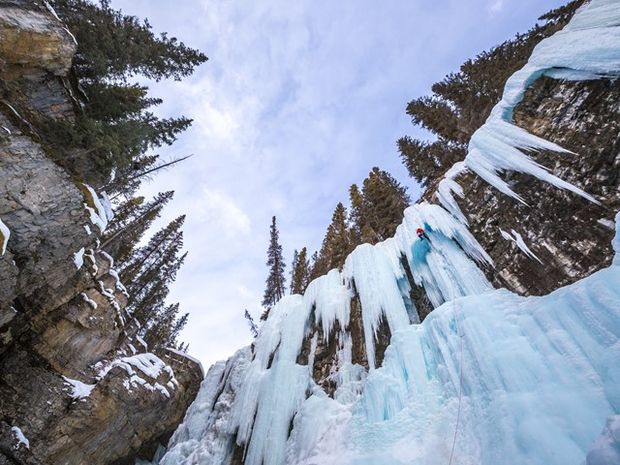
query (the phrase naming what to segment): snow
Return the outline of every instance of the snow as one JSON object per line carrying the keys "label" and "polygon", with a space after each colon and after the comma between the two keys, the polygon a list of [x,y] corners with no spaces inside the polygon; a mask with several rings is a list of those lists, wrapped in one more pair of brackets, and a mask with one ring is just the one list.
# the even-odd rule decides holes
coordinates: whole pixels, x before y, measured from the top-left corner
{"label": "snow", "polygon": [[58,15],[52,6],[45,0],[43,0],[43,2],[45,6],[48,10],[57,20],[61,21],[60,17]]}
{"label": "snow", "polygon": [[82,292],[80,295],[85,302],[94,309],[97,309],[97,303],[86,294],[87,293]]}
{"label": "snow", "polygon": [[96,384],[87,384],[82,382],[78,380],[68,378],[63,375],[63,378],[70,389],[72,398],[77,400],[82,399],[89,397],[92,391],[96,386]]}
{"label": "snow", "polygon": [[2,222],[1,218],[0,221],[0,256],[5,254],[7,246],[10,236],[10,231],[6,224]]}
{"label": "snow", "polygon": [[83,261],[85,250],[83,246],[82,248],[73,255],[73,261],[75,265],[78,270],[82,267],[84,262]]}
{"label": "snow", "polygon": [[29,441],[27,438],[19,427],[15,426],[14,426],[10,428],[17,440],[18,441],[16,446],[15,447],[17,450],[22,443],[28,450],[30,447]]}
{"label": "snow", "polygon": [[560,153],[564,156],[573,156],[570,152],[556,144],[528,133],[512,123],[513,110],[522,99],[526,89],[542,75],[551,75],[555,78],[577,80],[601,77],[617,77],[620,73],[620,9],[615,0],[593,0],[577,12],[565,28],[540,42],[535,48],[527,64],[511,76],[506,83],[502,99],[493,109],[486,122],[472,135],[465,160],[451,169],[439,185],[437,196],[442,205],[460,219],[464,219],[452,194],[462,195],[462,191],[453,178],[465,169],[472,171],[503,193],[521,202],[526,203],[498,174],[507,171],[515,171],[532,175],[561,189],[568,190],[592,202],[599,203],[596,199],[581,189],[560,179],[527,155],[525,151],[547,150]]}
{"label": "snow", "polygon": [[597,220],[597,223],[611,230],[615,230],[615,224],[613,220],[610,220],[605,218],[601,218]]}
{"label": "snow", "polygon": [[98,253],[104,257],[108,262],[109,264],[109,268],[113,268],[114,266],[114,259],[106,252],[102,250],[99,250]]}
{"label": "snow", "polygon": [[[153,392],[156,391],[168,398],[171,396],[169,390],[175,390],[179,385],[177,380],[171,367],[154,354],[150,353],[144,353],[121,358],[105,365],[99,365],[98,379],[104,378],[113,368],[118,367],[125,371],[129,378],[124,381],[124,387],[131,392],[133,388],[139,387]],[[157,381],[161,376],[165,376],[167,380],[164,386]],[[144,379],[139,373],[151,378],[154,382],[150,382]]]}
{"label": "snow", "polygon": [[85,203],[84,206],[88,213],[91,223],[98,227],[100,234],[104,232],[107,226],[109,218],[106,212],[109,208],[109,199],[105,198],[100,199],[94,189],[85,183],[81,183],[89,193],[88,198],[93,204],[94,208]]}
{"label": "snow", "polygon": [[90,225],[85,225],[83,226],[87,234],[90,235],[92,234],[92,232],[89,226]]}
{"label": "snow", "polygon": [[503,238],[510,241],[514,242],[520,250],[524,252],[524,254],[533,259],[537,261],[542,265],[543,263],[529,248],[521,235],[512,228],[512,235],[505,231],[500,228],[500,233]]}
{"label": "snow", "polygon": [[145,350],[148,350],[148,346],[146,342],[138,335],[136,335],[136,340],[142,345]]}
{"label": "snow", "polygon": [[128,296],[128,292],[126,288],[122,283],[118,273],[115,269],[111,268],[109,270],[109,274],[114,278],[115,282],[115,288],[125,295]]}

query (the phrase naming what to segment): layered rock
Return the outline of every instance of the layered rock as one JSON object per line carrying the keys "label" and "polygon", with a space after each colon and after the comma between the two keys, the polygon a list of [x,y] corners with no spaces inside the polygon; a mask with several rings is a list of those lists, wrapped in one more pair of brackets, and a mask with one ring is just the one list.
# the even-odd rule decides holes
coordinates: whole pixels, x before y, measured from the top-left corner
{"label": "layered rock", "polygon": [[[53,12],[32,2],[14,1],[0,4],[0,84],[5,94],[0,104],[0,219],[10,233],[0,262],[0,464],[132,464],[136,456],[150,458],[159,444],[167,441],[197,393],[203,374],[199,363],[184,354],[162,349],[152,354],[138,336],[140,326],[126,311],[127,295],[113,267],[113,259],[97,249],[106,213],[96,209],[94,192],[53,162],[40,144],[31,118],[73,118],[72,90],[65,78],[76,49],[74,39]],[[28,447],[18,438],[17,431],[27,439]]]}

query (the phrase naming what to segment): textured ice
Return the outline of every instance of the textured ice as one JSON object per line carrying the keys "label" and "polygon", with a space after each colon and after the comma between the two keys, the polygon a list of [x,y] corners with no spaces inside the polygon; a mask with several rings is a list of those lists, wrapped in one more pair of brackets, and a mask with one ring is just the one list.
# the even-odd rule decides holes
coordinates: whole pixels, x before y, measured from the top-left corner
{"label": "textured ice", "polygon": [[617,77],[620,73],[620,10],[617,0],[592,0],[577,12],[565,28],[540,42],[535,48],[526,65],[510,77],[506,83],[502,99],[493,109],[486,122],[471,137],[466,158],[450,170],[440,184],[437,192],[438,200],[460,220],[464,220],[453,194],[463,197],[462,189],[454,180],[456,175],[466,169],[474,172],[503,193],[525,203],[498,174],[507,171],[516,171],[532,175],[559,188],[571,191],[593,202],[598,203],[596,199],[581,189],[557,177],[527,155],[524,151],[533,150],[547,150],[561,153],[565,156],[572,156],[567,150],[554,143],[528,133],[512,123],[512,114],[515,107],[522,99],[527,88],[543,75],[549,75],[561,79],[580,80],[604,77]]}
{"label": "textured ice", "polygon": [[[608,465],[617,450],[617,417],[620,407],[620,270],[616,258],[612,266],[544,297],[522,297],[501,288],[454,298],[434,310],[421,325],[398,320],[407,313],[400,304],[392,316],[395,327],[381,367],[366,372],[350,360],[350,339],[345,338],[339,357],[336,395],[332,399],[313,383],[307,366],[295,363],[312,313],[302,296],[287,296],[275,306],[256,340],[252,361],[248,349],[209,370],[197,402],[192,406],[161,465],[229,464],[235,433],[238,444],[247,444],[245,463],[249,465],[297,464],[346,465],[396,464],[445,465],[449,459],[454,437],[456,464],[494,465],[507,462],[528,465]],[[330,278],[317,282],[308,303],[321,301],[319,294],[341,295],[343,283],[332,270]],[[365,276],[359,286],[372,285],[380,297],[372,296],[370,306],[395,298],[396,289],[379,280],[370,284]],[[387,253],[379,260],[368,246],[354,252],[361,264],[391,269]],[[394,248],[394,240],[375,247],[375,252]],[[613,244],[620,250],[620,227]],[[457,425],[457,410],[461,391],[461,413]],[[398,272],[389,278],[396,283]]]}
{"label": "textured ice", "polygon": [[96,386],[96,384],[87,384],[82,382],[78,380],[68,378],[63,376],[63,378],[68,386],[72,397],[77,400],[82,399],[89,397],[92,391]]}

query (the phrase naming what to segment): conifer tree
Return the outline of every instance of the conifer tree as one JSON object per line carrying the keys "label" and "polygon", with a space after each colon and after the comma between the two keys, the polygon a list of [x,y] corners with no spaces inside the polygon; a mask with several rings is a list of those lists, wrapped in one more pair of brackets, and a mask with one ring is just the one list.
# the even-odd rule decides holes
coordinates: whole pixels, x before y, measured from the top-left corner
{"label": "conifer tree", "polygon": [[319,253],[317,261],[315,265],[316,271],[321,275],[326,273],[333,268],[341,268],[347,256],[353,249],[354,245],[351,241],[351,234],[348,226],[346,209],[342,203],[338,203],[332,216],[332,220],[328,228]]}
{"label": "conifer tree", "polygon": [[273,215],[270,230],[270,240],[267,255],[268,258],[266,263],[269,268],[269,273],[266,282],[266,287],[262,303],[266,310],[261,319],[266,319],[269,309],[279,300],[285,295],[285,277],[284,273],[285,265],[282,252],[282,247],[279,242],[279,234],[276,222],[276,217]]}
{"label": "conifer tree", "polygon": [[[38,130],[51,156],[61,165],[76,175],[87,180],[96,187],[105,185],[114,169],[119,174],[128,172],[137,160],[142,160],[147,150],[172,144],[180,133],[189,127],[191,120],[185,117],[159,118],[149,109],[160,104],[163,100],[149,96],[147,87],[129,82],[129,79],[139,75],[156,81],[169,78],[179,80],[191,74],[196,67],[208,58],[200,52],[165,34],[155,35],[149,23],[111,8],[109,0],[94,2],[87,0],[54,0],[54,8],[76,37],[77,47],[70,76],[71,82],[82,111],[71,121],[41,117]],[[119,187],[130,196],[137,189],[140,179],[134,178],[125,185],[118,181],[106,189],[110,193],[116,193]]]}
{"label": "conifer tree", "polygon": [[357,185],[352,185],[350,189],[351,214],[349,218],[351,224],[350,231],[350,250],[361,243],[376,243],[393,236],[398,225],[402,222],[404,209],[408,206],[410,201],[405,188],[387,172],[374,167],[364,181],[361,193]]}
{"label": "conifer tree", "polygon": [[118,207],[113,218],[109,223],[105,234],[102,238],[102,243],[101,248],[115,258],[116,263],[122,264],[129,258],[135,247],[146,231],[159,216],[164,205],[170,201],[174,195],[174,191],[165,192],[157,194],[150,202],[144,203],[144,197],[137,197],[129,199]]}
{"label": "conifer tree", "polygon": [[133,284],[139,275],[144,274],[145,270],[156,267],[155,265],[165,253],[173,250],[177,252],[180,250],[183,244],[183,234],[181,229],[185,219],[185,214],[176,218],[162,229],[153,235],[148,244],[138,249],[127,262],[121,271],[121,277],[124,282]]}
{"label": "conifer tree", "polygon": [[256,325],[251,315],[248,311],[249,310],[245,309],[244,316],[248,324],[251,334],[255,339],[258,335],[258,330]]}
{"label": "conifer tree", "polygon": [[298,253],[293,261],[293,267],[291,275],[291,294],[303,294],[305,291],[310,281],[310,264],[307,257],[307,250],[304,246],[299,253]]}
{"label": "conifer tree", "polygon": [[293,255],[292,264],[291,262],[290,281],[291,279],[290,293],[292,294],[296,293],[293,290],[294,276],[297,265],[297,264],[299,253],[297,249],[295,249]]}

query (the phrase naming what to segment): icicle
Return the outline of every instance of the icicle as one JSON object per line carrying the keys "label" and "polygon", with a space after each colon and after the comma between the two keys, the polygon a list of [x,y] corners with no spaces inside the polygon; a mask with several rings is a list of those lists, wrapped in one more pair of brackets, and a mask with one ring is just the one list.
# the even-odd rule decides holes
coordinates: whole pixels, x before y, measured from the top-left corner
{"label": "icicle", "polygon": [[485,124],[472,135],[464,163],[455,165],[440,183],[437,192],[439,202],[462,221],[464,217],[451,193],[461,195],[461,191],[455,184],[454,177],[466,168],[474,172],[503,193],[523,203],[523,199],[516,193],[499,177],[499,173],[506,171],[515,171],[532,175],[559,188],[573,192],[592,202],[599,203],[595,198],[581,189],[559,178],[525,154],[523,150],[547,150],[566,154],[570,152],[556,144],[531,134],[511,123],[515,106],[522,100],[526,90],[541,76],[546,75],[561,79],[578,80],[620,76],[620,8],[615,0],[593,0],[577,12],[566,27],[540,42],[535,48],[526,65],[507,80],[501,101],[494,107]]}

